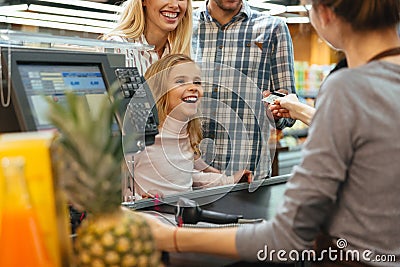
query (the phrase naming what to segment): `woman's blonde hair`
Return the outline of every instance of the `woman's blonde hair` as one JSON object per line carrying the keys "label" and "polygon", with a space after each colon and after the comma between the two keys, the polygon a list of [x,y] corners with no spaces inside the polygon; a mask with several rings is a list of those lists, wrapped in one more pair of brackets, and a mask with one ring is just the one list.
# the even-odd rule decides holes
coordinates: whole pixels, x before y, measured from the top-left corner
{"label": "woman's blonde hair", "polygon": [[[127,0],[122,5],[122,11],[119,15],[118,25],[109,33],[105,34],[101,39],[106,39],[112,36],[117,36],[135,39],[139,38],[144,32],[146,27],[145,10],[142,4],[142,0]],[[187,9],[185,14],[175,30],[169,33],[168,40],[171,46],[171,54],[181,53],[190,56],[192,29],[192,0],[187,0]]]}
{"label": "woman's blonde hair", "polygon": [[[158,113],[160,124],[162,126],[168,114],[169,106],[169,92],[170,88],[166,88],[167,80],[172,67],[180,64],[189,63],[196,64],[191,58],[186,55],[182,54],[170,54],[157,61],[150,66],[147,70],[144,76],[147,81],[147,83],[154,96]],[[190,120],[187,128],[192,149],[195,151],[193,152],[200,154],[198,146],[202,138],[202,134],[201,121],[198,115],[196,117]]]}

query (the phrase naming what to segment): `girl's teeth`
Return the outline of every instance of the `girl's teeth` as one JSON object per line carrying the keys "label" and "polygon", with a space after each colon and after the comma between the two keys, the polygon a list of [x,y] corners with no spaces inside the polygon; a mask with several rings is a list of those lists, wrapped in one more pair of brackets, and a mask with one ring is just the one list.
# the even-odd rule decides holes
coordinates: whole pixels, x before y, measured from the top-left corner
{"label": "girl's teeth", "polygon": [[193,103],[197,101],[197,98],[195,97],[188,97],[183,99],[184,102],[188,102]]}

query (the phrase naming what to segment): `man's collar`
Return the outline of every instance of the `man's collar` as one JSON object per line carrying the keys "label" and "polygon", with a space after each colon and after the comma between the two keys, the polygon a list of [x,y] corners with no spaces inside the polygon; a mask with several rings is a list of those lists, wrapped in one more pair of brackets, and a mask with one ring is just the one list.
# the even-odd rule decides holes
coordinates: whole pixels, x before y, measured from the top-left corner
{"label": "man's collar", "polygon": [[[246,18],[251,17],[252,11],[251,7],[250,6],[247,2],[247,0],[243,0],[242,2],[242,6],[239,12],[234,17],[234,18],[238,17],[242,17]],[[208,1],[204,1],[202,7],[201,5],[198,9],[199,14],[201,14],[200,18],[204,20],[210,21],[214,20],[213,19],[210,14],[207,7],[210,0],[206,0]]]}

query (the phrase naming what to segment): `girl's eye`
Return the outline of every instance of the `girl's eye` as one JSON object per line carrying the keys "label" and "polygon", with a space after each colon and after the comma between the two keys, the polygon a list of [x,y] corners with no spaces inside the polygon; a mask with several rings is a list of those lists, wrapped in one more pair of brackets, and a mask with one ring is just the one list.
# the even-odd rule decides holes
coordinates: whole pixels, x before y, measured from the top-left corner
{"label": "girl's eye", "polygon": [[178,79],[177,81],[176,79],[176,83],[180,84],[184,84],[185,82],[186,81],[182,79]]}
{"label": "girl's eye", "polygon": [[193,81],[193,84],[196,85],[200,85],[203,83],[200,81]]}

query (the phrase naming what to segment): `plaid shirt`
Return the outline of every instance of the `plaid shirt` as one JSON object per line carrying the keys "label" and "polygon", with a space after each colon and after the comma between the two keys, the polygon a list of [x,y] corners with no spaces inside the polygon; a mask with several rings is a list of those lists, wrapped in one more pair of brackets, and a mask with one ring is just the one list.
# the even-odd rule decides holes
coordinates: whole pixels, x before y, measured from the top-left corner
{"label": "plaid shirt", "polygon": [[[295,94],[293,49],[291,37],[287,26],[281,19],[257,12],[251,9],[245,0],[240,11],[227,25],[222,25],[212,18],[207,10],[205,0],[205,5],[195,11],[192,49],[194,59],[202,64],[204,79],[204,97],[202,101],[205,124],[204,139],[200,147],[205,161],[217,168],[224,171],[229,175],[238,170],[246,168],[254,172],[255,179],[264,178],[269,175],[270,165],[270,159],[267,143],[269,135],[269,123],[264,106],[261,101],[262,91],[285,89]],[[282,119],[275,123],[277,128],[281,129],[287,126],[292,126],[294,121],[290,119]]]}

